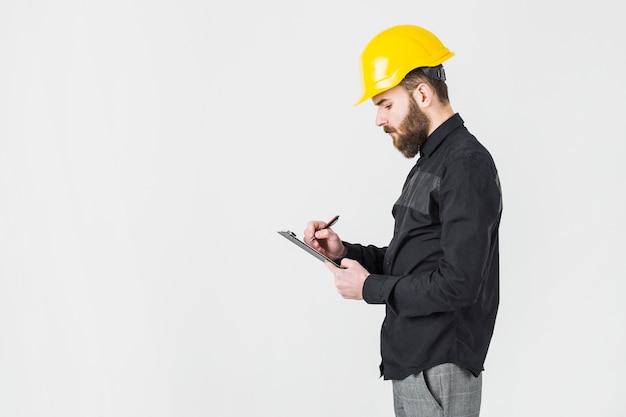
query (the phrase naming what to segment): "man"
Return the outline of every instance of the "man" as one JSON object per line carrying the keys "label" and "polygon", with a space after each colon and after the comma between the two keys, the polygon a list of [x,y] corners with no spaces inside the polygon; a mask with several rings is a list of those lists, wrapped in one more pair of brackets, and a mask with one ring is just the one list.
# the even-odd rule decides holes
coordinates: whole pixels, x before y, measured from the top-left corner
{"label": "man", "polygon": [[483,365],[493,332],[499,300],[499,270],[498,231],[502,207],[498,174],[490,154],[465,127],[463,121],[450,105],[442,63],[453,55],[434,34],[421,27],[402,25],[387,29],[372,39],[361,55],[364,93],[357,105],[369,99],[377,106],[376,124],[391,136],[394,145],[406,158],[421,155],[408,175],[402,191],[392,210],[395,221],[393,237],[388,246],[382,248],[345,242],[322,221],[312,221],[307,224],[304,237],[315,249],[340,263],[341,268],[325,263],[333,274],[338,292],[346,299],[362,299],[371,304],[386,304],[386,314],[381,333],[381,375],[392,382],[396,416],[478,416],[480,410]]}

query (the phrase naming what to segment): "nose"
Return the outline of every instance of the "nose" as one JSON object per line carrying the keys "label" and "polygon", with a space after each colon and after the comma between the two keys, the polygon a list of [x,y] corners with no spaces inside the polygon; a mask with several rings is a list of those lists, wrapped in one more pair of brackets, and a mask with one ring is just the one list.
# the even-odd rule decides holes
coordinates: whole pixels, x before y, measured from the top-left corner
{"label": "nose", "polygon": [[381,109],[378,109],[377,112],[375,122],[376,126],[380,127],[386,125],[387,123],[387,118],[382,114]]}

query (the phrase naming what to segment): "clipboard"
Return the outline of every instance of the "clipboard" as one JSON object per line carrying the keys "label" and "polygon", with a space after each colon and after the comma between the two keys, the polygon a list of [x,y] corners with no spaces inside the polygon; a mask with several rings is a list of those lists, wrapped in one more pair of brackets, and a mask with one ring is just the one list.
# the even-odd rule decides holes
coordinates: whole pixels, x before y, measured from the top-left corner
{"label": "clipboard", "polygon": [[335,265],[335,266],[340,267],[340,265],[326,256],[316,250],[315,249],[296,237],[295,233],[288,230],[283,231],[278,231],[278,233],[313,256],[323,262],[328,261]]}

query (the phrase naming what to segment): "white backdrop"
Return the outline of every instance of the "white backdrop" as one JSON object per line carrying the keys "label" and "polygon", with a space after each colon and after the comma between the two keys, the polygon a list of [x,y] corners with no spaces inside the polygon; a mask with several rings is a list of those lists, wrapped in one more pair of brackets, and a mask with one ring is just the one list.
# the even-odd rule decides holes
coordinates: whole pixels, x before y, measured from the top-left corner
{"label": "white backdrop", "polygon": [[504,213],[501,228],[501,308],[485,372],[482,416],[624,416],[626,407],[623,400],[626,344],[624,294],[625,135],[622,124],[626,92],[625,31],[618,1],[573,2],[544,0],[411,2],[407,1],[167,1],[116,0],[104,2],[3,0],[0,9],[0,416],[392,416],[391,383],[378,378],[378,334],[384,307],[340,299],[324,266],[282,239],[275,231],[288,228],[301,234],[307,220],[342,216],[335,228],[345,240],[386,245],[392,234],[391,207],[412,164],[398,153],[375,123],[373,105],[352,106],[360,94],[358,57],[366,42],[381,29],[401,23],[419,24],[435,32],[456,55],[446,65],[452,106],[496,159],[504,189]]}

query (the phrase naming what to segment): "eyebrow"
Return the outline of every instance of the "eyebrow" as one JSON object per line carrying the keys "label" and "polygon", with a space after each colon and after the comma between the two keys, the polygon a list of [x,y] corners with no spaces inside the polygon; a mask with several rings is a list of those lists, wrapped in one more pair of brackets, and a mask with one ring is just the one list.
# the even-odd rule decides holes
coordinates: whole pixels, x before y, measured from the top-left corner
{"label": "eyebrow", "polygon": [[386,98],[384,98],[375,103],[376,106],[379,106],[389,100]]}

